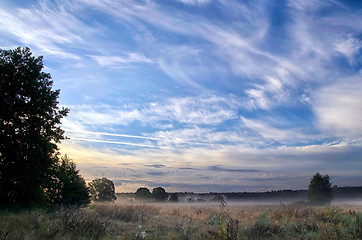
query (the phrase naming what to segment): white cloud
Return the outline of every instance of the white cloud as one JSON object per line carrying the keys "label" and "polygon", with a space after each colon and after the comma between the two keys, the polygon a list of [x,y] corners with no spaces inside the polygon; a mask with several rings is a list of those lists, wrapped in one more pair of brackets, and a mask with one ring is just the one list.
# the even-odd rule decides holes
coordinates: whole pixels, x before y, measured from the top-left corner
{"label": "white cloud", "polygon": [[237,119],[237,111],[241,104],[238,98],[231,95],[226,97],[211,95],[200,95],[202,96],[190,97],[170,98],[155,102],[133,106],[90,105],[81,105],[65,106],[71,109],[69,116],[63,121],[64,128],[76,131],[85,131],[96,128],[106,128],[111,126],[126,125],[136,121],[152,126],[158,126],[162,123],[172,128],[172,124],[186,124],[191,126],[195,126],[203,124],[214,126],[219,124],[227,120]]}
{"label": "white cloud", "polygon": [[250,143],[254,140],[246,136],[242,136],[238,131],[223,130],[225,131],[218,131],[212,128],[205,128],[195,127],[191,128],[175,129],[164,131],[158,131],[154,133],[149,134],[158,140],[158,146],[167,146],[178,149],[183,148],[193,147],[206,148],[213,149],[225,144],[243,144]]}
{"label": "white cloud", "polygon": [[348,35],[347,39],[337,41],[334,43],[335,51],[336,51],[343,55],[349,60],[350,64],[354,65],[356,63],[356,59],[355,58],[358,53],[359,55],[360,50],[362,47],[362,41],[356,38],[354,38],[350,35]]}
{"label": "white cloud", "polygon": [[289,0],[288,3],[289,6],[296,8],[299,10],[309,11],[311,10],[315,10],[319,8],[321,6],[322,2],[323,1],[315,0],[310,0],[306,1],[302,0]]}
{"label": "white cloud", "polygon": [[270,126],[267,122],[256,120],[249,119],[244,117],[241,117],[242,122],[244,123],[246,127],[254,131],[260,135],[266,140],[283,141],[287,140],[289,138],[295,138],[295,135],[294,135],[292,130],[286,130],[280,129]]}
{"label": "white cloud", "polygon": [[134,146],[139,147],[154,148],[158,148],[157,146],[148,144],[143,144],[130,142],[116,141],[106,140],[90,138],[86,138],[72,137],[71,140],[74,141],[82,141],[86,142],[101,143],[112,144],[121,145]]}
{"label": "white cloud", "polygon": [[355,138],[361,136],[362,132],[362,75],[360,74],[346,79],[341,79],[335,83],[324,87],[315,93],[316,97],[314,104],[314,110],[317,117],[318,128],[328,132],[334,136],[351,137]]}
{"label": "white cloud", "polygon": [[[148,50],[154,57],[162,70],[177,81],[181,82],[185,82],[195,88],[202,88],[200,81],[209,72],[216,68],[220,68],[216,62],[222,60],[224,64],[229,66],[236,75],[243,75],[253,79],[261,79],[268,75],[270,76],[277,75],[280,68],[284,68],[288,72],[295,74],[301,73],[297,65],[286,58],[281,57],[261,49],[258,44],[262,42],[268,27],[268,21],[265,16],[265,6],[261,4],[250,5],[252,11],[242,3],[238,4],[223,1],[222,3],[225,10],[239,10],[244,13],[245,22],[244,26],[248,25],[248,29],[238,29],[243,26],[230,26],[230,28],[226,28],[203,17],[192,15],[183,11],[173,11],[172,14],[163,10],[157,4],[149,2],[141,6],[128,1],[124,2],[121,6],[114,2],[106,4],[99,1],[86,1],[86,3],[95,6],[100,7],[116,18],[124,20],[142,29],[146,28],[138,20],[145,21],[163,29],[187,36],[194,37],[203,41],[200,45],[194,46],[183,44],[170,45],[170,43],[166,43],[156,36],[151,37],[152,48]],[[213,56],[217,56],[218,61],[214,62],[207,60],[211,51]],[[142,44],[143,38],[139,38],[140,44]],[[213,78],[211,73],[207,78]],[[148,31],[147,35],[152,34]]]}
{"label": "white cloud", "polygon": [[192,5],[201,5],[206,4],[210,2],[210,0],[178,0],[181,2],[185,4]]}
{"label": "white cloud", "polygon": [[84,131],[78,130],[69,129],[65,129],[66,132],[78,133],[83,134],[95,135],[100,136],[110,136],[114,137],[129,138],[145,139],[152,140],[159,140],[161,139],[151,137],[141,136],[132,135],[124,134],[117,134],[113,133],[99,132]]}
{"label": "white cloud", "polygon": [[38,5],[34,5],[27,9],[23,8],[14,9],[10,10],[3,8],[0,9],[0,18],[3,19],[0,23],[0,30],[7,32],[11,36],[16,38],[20,43],[31,47],[35,47],[35,51],[41,54],[53,55],[62,58],[68,58],[78,60],[81,58],[73,53],[64,49],[61,45],[63,44],[70,45],[76,43],[83,43],[83,36],[95,30],[84,24],[62,7],[52,7],[43,1]]}
{"label": "white cloud", "polygon": [[304,146],[308,146],[313,143],[313,141],[328,141],[323,133],[316,133],[305,127],[299,127],[295,126],[285,119],[280,117],[268,116],[256,118],[240,117],[241,123],[240,129],[243,130],[244,134],[251,146],[255,146],[259,148],[269,147],[271,143],[280,146],[295,146],[299,145]]}
{"label": "white cloud", "polygon": [[154,61],[146,57],[142,54],[136,53],[130,53],[126,56],[89,56],[93,59],[102,67],[107,66],[111,66],[115,67],[127,65],[134,63],[154,63]]}
{"label": "white cloud", "polygon": [[259,109],[257,108],[263,109],[267,109],[270,107],[271,103],[263,90],[259,89],[247,89],[245,91],[248,97],[250,98],[248,102],[247,107],[248,107],[252,109]]}
{"label": "white cloud", "polygon": [[203,51],[201,46],[181,45],[170,45],[167,43],[157,43],[154,49],[156,50],[155,54],[157,59],[158,64],[160,69],[172,78],[176,82],[181,85],[187,85],[199,90],[205,90],[202,86],[202,81],[205,80],[205,76],[210,75],[214,70],[207,66],[207,62],[203,62],[202,60],[206,61],[205,54]]}
{"label": "white cloud", "polygon": [[147,115],[153,116],[156,119],[170,120],[188,124],[206,124],[215,125],[229,119],[233,119],[237,118],[238,101],[232,97],[228,98],[213,96],[201,96],[198,97],[171,98],[163,102],[157,102],[150,104],[150,107],[147,111]]}
{"label": "white cloud", "polygon": [[[68,117],[68,121],[73,124],[78,123],[82,125],[98,126],[117,125],[126,125],[131,122],[141,119],[142,117],[141,113],[136,109],[124,109],[115,107],[108,105],[100,105],[96,106],[92,105],[74,105],[72,106],[66,106],[71,109],[71,111]],[[64,123],[65,128],[69,128],[66,121]]]}

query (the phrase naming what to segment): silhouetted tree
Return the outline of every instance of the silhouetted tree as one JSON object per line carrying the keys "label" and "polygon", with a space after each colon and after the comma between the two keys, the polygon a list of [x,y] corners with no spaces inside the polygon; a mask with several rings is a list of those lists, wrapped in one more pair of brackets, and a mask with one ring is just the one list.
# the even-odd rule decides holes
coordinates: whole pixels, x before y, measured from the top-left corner
{"label": "silhouetted tree", "polygon": [[135,194],[135,198],[139,200],[150,199],[152,195],[148,188],[144,187],[140,187],[142,188],[138,188]]}
{"label": "silhouetted tree", "polygon": [[157,188],[153,188],[152,192],[152,196],[155,200],[160,201],[162,201],[167,200],[168,196],[168,195],[165,190],[164,188],[160,187],[155,187]]}
{"label": "silhouetted tree", "polygon": [[332,201],[333,197],[333,191],[331,186],[330,177],[327,175],[323,176],[319,173],[316,173],[311,180],[309,185],[308,187],[308,191],[307,195],[309,202],[316,204],[328,204]]}
{"label": "silhouetted tree", "polygon": [[44,191],[52,173],[52,169],[58,160],[57,151],[57,145],[64,137],[64,132],[60,127],[61,119],[66,116],[69,110],[64,108],[59,109],[57,100],[60,92],[59,90],[52,91],[52,82],[50,74],[42,72],[43,66],[42,57],[33,57],[29,48],[18,48],[13,50],[0,50],[0,207],[30,207],[46,204],[46,197]]}
{"label": "silhouetted tree", "polygon": [[172,202],[178,202],[178,194],[176,193],[170,193],[169,195],[169,199],[168,200]]}
{"label": "silhouetted tree", "polygon": [[117,199],[115,195],[115,189],[114,185],[112,181],[107,179],[108,178],[100,178],[102,179],[98,179],[94,180],[88,184],[89,186],[89,190],[91,194],[92,199],[95,201],[107,201],[112,202],[116,200]]}
{"label": "silhouetted tree", "polygon": [[78,170],[76,168],[76,164],[72,161],[66,156],[63,156],[57,165],[54,170],[54,176],[52,180],[49,185],[48,194],[49,201],[52,205],[65,206],[81,206],[86,205],[90,203],[90,197],[88,188],[84,180],[80,175]]}

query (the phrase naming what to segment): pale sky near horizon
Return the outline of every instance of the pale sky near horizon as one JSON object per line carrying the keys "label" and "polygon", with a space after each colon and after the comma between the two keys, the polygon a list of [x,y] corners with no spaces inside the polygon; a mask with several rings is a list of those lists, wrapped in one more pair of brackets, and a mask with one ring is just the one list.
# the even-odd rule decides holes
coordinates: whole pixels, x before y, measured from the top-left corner
{"label": "pale sky near horizon", "polygon": [[63,1],[52,0],[16,1],[5,0],[0,2],[0,49],[12,49],[18,46],[28,46],[36,56],[44,56],[44,70],[52,75],[55,89],[61,89],[59,104],[70,109],[70,115],[63,119],[62,127],[70,139],[62,142],[60,151],[74,160],[87,181],[105,176],[114,182],[118,192],[134,192],[139,187],[163,187],[168,191],[220,192],[233,191],[265,191],[283,189],[306,189],[312,176],[317,172],[330,175],[333,184],[344,186],[362,185],[362,1],[315,0],[253,1],[211,0],[85,0]]}

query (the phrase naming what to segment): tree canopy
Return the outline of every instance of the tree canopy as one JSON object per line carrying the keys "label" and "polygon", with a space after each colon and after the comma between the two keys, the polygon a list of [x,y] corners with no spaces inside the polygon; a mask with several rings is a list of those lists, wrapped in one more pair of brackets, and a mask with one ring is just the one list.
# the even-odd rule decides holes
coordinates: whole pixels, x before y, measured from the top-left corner
{"label": "tree canopy", "polygon": [[59,90],[52,90],[52,82],[50,74],[42,72],[43,66],[43,57],[33,57],[29,48],[17,48],[13,50],[0,50],[0,207],[29,207],[46,203],[46,186],[58,161],[57,145],[64,137],[64,132],[60,127],[61,119],[66,116],[69,110],[65,108],[59,109],[58,104]]}
{"label": "tree canopy", "polygon": [[93,200],[96,201],[107,201],[112,202],[116,200],[117,199],[115,195],[115,189],[114,185],[112,181],[107,179],[108,178],[103,178],[99,179],[96,179],[89,183],[89,189]]}
{"label": "tree canopy", "polygon": [[140,200],[145,199],[150,199],[152,195],[148,188],[144,187],[139,187],[141,188],[138,188],[135,194],[135,198]]}
{"label": "tree canopy", "polygon": [[76,164],[72,161],[66,156],[63,156],[60,160],[56,167],[54,172],[54,176],[50,182],[49,186],[49,201],[52,205],[63,206],[79,206],[86,205],[90,203],[90,197],[88,189],[86,184],[76,167]]}
{"label": "tree canopy", "polygon": [[328,204],[332,201],[333,197],[332,183],[330,181],[330,177],[327,175],[323,176],[319,173],[316,173],[311,180],[309,185],[308,188],[308,193],[307,195],[309,202],[316,204]]}
{"label": "tree canopy", "polygon": [[165,190],[164,188],[160,187],[155,187],[157,188],[153,188],[152,195],[152,197],[156,200],[160,201],[164,201],[168,199],[168,194]]}

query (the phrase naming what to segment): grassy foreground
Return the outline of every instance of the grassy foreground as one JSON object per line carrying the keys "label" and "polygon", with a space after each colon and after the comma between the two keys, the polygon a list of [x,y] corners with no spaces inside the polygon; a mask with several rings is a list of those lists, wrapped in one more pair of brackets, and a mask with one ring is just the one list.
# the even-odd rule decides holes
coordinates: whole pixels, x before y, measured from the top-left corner
{"label": "grassy foreground", "polygon": [[81,209],[61,209],[51,212],[35,211],[16,213],[0,212],[0,240],[5,239],[15,240],[20,239],[362,239],[362,212],[357,208],[329,206],[325,207],[308,207],[301,205],[249,206],[228,206],[224,203],[212,206],[171,204],[122,204],[94,205]]}

